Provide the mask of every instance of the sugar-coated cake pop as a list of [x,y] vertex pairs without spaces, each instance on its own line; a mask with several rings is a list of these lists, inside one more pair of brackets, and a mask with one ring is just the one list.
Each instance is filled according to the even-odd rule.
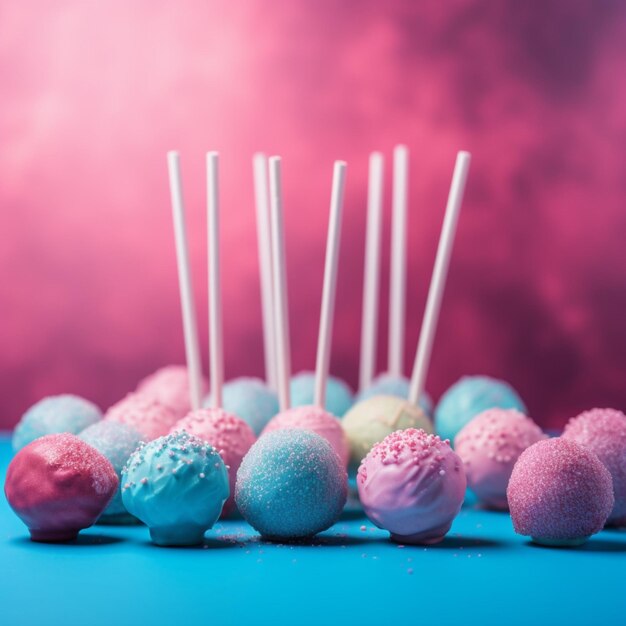
[[[123,468],[131,455],[137,448],[141,442],[143,436],[136,429],[129,425],[112,420],[101,420],[82,431],[78,437],[93,447],[106,457],[112,465],[119,479]],[[122,502],[121,489],[118,488],[112,500],[98,521],[102,523],[127,523],[137,521],[129,515]]]
[[252,429],[244,420],[221,409],[201,409],[190,413],[184,418],[175,424],[172,431],[185,431],[200,438],[210,444],[217,450],[227,467],[229,480],[230,495],[222,510],[222,517],[229,515],[235,507],[234,500],[235,485],[237,472],[243,458],[255,441],[256,437]]
[[122,473],[122,501],[130,513],[140,519],[149,527],[152,540],[156,544],[166,546],[201,544],[206,530],[212,527],[219,517],[224,503],[229,495],[228,476],[226,466],[215,448],[199,438],[184,432],[180,432],[159,438],[141,447],[132,455]]
[[[192,408],[190,402],[190,380],[188,368],[182,365],[169,365],[159,369],[139,382],[137,392],[150,396],[173,411],[178,419],[184,417]],[[208,384],[205,378],[201,376],[201,391],[203,396],[208,392]]]
[[357,468],[374,444],[383,440],[386,436],[395,431],[410,428],[424,429],[428,434],[433,431],[431,422],[422,410],[402,398],[391,396],[375,396],[354,405],[341,422],[349,441],[350,447],[350,463]]
[[508,383],[485,376],[466,376],[450,387],[442,396],[435,410],[435,430],[440,437],[449,439],[452,443],[457,434],[472,418],[486,410],[492,408],[515,409],[525,414],[527,413],[526,407],[517,393]]
[[281,412],[268,423],[262,434],[264,435],[275,430],[298,429],[314,432],[326,439],[340,458],[343,465],[347,467],[349,456],[349,443],[339,420],[328,412],[316,406],[300,406]]
[[[400,377],[385,373],[378,376],[373,380],[371,385],[357,394],[354,402],[359,402],[378,395],[383,395],[394,396],[407,399],[409,394],[410,381],[406,378],[401,376]],[[421,395],[419,404],[422,410],[428,415],[432,415],[433,407],[432,398],[425,392]]]
[[238,507],[244,518],[262,535],[271,539],[295,539],[309,537],[328,528],[339,518],[347,498],[347,476],[345,468],[327,440],[315,433],[302,430],[277,430],[261,437],[252,447],[242,462],[237,477],[235,500]]
[[118,488],[119,481],[113,466],[100,452],[73,434],[64,433],[42,436],[24,447],[17,453],[8,467],[5,484],[5,493],[10,506],[28,527],[33,541],[50,542],[61,542],[75,539],[79,531],[94,524],[110,502]]
[[[325,409],[333,415],[337,417],[341,417],[349,410],[353,403],[353,394],[349,386],[345,382],[338,378],[329,375],[327,379],[325,405]],[[315,402],[314,396],[315,386],[315,372],[300,372],[291,378],[290,383],[290,398],[292,407],[313,405]]]
[[168,433],[177,420],[177,415],[168,407],[152,397],[146,394],[134,392],[127,395],[107,410],[104,420],[112,420],[127,424],[139,431],[146,440],[153,440]]
[[618,526],[626,526],[626,415],[620,411],[612,409],[593,409],[583,413],[569,421],[564,430],[563,437],[581,444],[596,454],[609,471],[612,478],[615,503],[612,511],[607,521],[607,525]]
[[357,476],[357,485],[361,503],[366,514],[377,526],[390,532],[393,540],[401,543],[420,544],[432,544],[442,540],[462,506],[466,488],[466,479],[461,459],[451,448],[448,442],[420,429],[409,428],[405,430],[393,432],[373,447],[360,465]]
[[513,470],[507,489],[507,496],[514,528],[518,534],[530,536],[534,542],[545,545],[564,546],[580,545],[603,528],[614,505],[611,475],[596,455],[585,447],[568,439],[554,438],[540,441],[526,449],[520,456]]
[[[249,424],[254,432],[258,436],[269,421],[273,417],[279,412],[279,405],[276,393],[269,388],[261,379],[250,377],[239,377],[228,382],[223,386],[222,395],[222,405],[225,411],[241,418]],[[207,396],[203,403],[204,408],[212,406],[212,396]]]
[[482,503],[491,508],[504,510],[508,508],[506,489],[514,466],[521,453],[532,444],[547,437],[533,420],[516,410],[495,408],[485,411],[477,416],[462,428],[455,438],[454,447],[464,464],[468,485]]
[[13,448],[16,452],[32,441],[44,435],[65,432],[76,434],[102,418],[102,412],[95,404],[79,396],[64,394],[65,395],[50,396],[42,399],[28,409],[14,430],[12,441]]

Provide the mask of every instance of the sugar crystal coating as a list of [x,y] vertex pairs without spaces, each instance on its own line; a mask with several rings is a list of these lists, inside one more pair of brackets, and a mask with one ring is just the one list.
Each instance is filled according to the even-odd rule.
[[74,435],[65,433],[47,435],[37,439],[20,450],[12,460],[7,471],[5,486],[5,493],[10,506],[28,527],[33,541],[56,542],[75,539],[79,531],[94,524],[107,506],[116,492],[119,482],[113,466],[100,452]]
[[245,455],[256,440],[256,436],[250,426],[244,420],[221,409],[202,409],[192,412],[174,425],[172,432],[185,431],[200,438],[210,444],[217,450],[227,467],[229,479],[230,495],[223,508],[222,517],[229,515],[235,509],[234,496],[237,471]]
[[561,438],[538,441],[523,452],[514,467],[507,490],[510,511],[515,531],[519,534],[529,536],[540,543],[565,544],[582,541],[602,529],[612,509],[614,502],[611,475],[594,453],[573,441]]
[[316,406],[301,406],[289,409],[280,413],[271,420],[263,431],[263,435],[276,430],[289,429],[302,429],[317,433],[328,441],[341,460],[343,465],[347,466],[349,455],[349,445],[344,431],[339,420],[328,412]]
[[564,430],[563,437],[579,443],[595,453],[611,474],[615,501],[613,509],[607,521],[607,525],[620,526],[626,526],[626,415],[620,411],[612,409],[593,409],[583,413],[569,421]]
[[152,540],[159,545],[195,545],[203,542],[204,532],[216,522],[229,495],[228,476],[225,465],[215,448],[199,438],[184,432],[178,432],[152,441],[140,447],[130,458],[122,473],[122,501],[130,513],[140,519],[149,527]]
[[[279,407],[277,395],[261,379],[249,377],[240,377],[227,382],[223,388],[222,408],[226,411],[241,418],[248,423],[257,437],[271,418],[279,412]],[[203,404],[208,408],[212,406],[212,396],[207,396]]]
[[30,442],[43,435],[66,432],[76,434],[96,422],[102,419],[102,412],[95,404],[81,397],[69,394],[45,397],[28,409],[16,427],[13,436],[12,443],[14,451],[18,451]]
[[[328,376],[326,388],[325,409],[327,411],[336,417],[341,417],[349,410],[353,403],[353,394],[349,386],[342,380],[333,376]],[[300,372],[291,378],[290,385],[291,407],[306,406],[314,405],[315,376],[314,372]]]
[[442,540],[462,506],[466,487],[466,480],[461,459],[450,447],[449,443],[420,429],[409,428],[391,433],[380,442],[374,445],[361,464],[357,476],[357,485],[360,499],[366,514],[377,526],[390,532],[393,539],[401,543],[435,543]]
[[169,408],[151,396],[135,392],[127,395],[107,410],[104,419],[117,421],[131,426],[141,433],[146,440],[153,440],[168,433],[177,420],[176,414]]
[[508,508],[506,493],[508,482],[514,466],[521,453],[531,445],[547,437],[532,419],[513,409],[500,409],[496,408],[485,411],[477,416],[464,426],[455,438],[455,450],[463,461],[469,486],[481,502],[489,507],[504,510]]
[[[123,468],[131,455],[141,443],[142,435],[131,426],[111,420],[101,420],[82,431],[78,437],[93,447],[106,457],[112,465],[119,479]],[[111,523],[128,521],[128,513],[122,502],[121,488],[118,488],[114,496],[99,521]]]
[[252,447],[242,462],[237,477],[235,500],[244,518],[262,535],[269,538],[286,540],[310,537],[328,528],[339,518],[347,497],[347,473],[339,458],[326,439],[314,433],[303,430],[277,430],[261,437]]

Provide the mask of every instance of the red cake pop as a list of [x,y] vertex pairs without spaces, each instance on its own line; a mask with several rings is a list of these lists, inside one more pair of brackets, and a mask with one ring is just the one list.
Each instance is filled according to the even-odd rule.
[[8,468],[5,485],[5,493],[10,506],[28,527],[33,541],[50,542],[61,542],[75,539],[79,531],[94,524],[105,509],[118,489],[118,478],[112,464],[94,448],[74,435],[65,433],[48,435],[35,440],[17,453]]
[[513,470],[507,489],[508,502],[515,530],[518,534],[530,536],[535,542],[547,545],[568,546],[583,544],[588,537],[602,530],[613,507],[614,501],[611,476],[607,469],[593,452],[574,442],[563,438],[555,438],[541,441],[527,448],[520,456]]

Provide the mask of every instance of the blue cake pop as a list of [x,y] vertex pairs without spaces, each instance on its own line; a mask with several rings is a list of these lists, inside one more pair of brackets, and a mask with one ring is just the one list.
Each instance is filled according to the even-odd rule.
[[243,517],[263,536],[273,539],[293,539],[309,537],[330,527],[340,516],[347,497],[347,474],[344,466],[326,439],[310,431],[286,429],[274,431],[262,436],[251,448],[244,458],[237,475],[235,501]]
[[[336,377],[328,376],[326,390],[325,410],[337,417],[341,417],[349,410],[353,403],[353,394],[348,384]],[[292,407],[314,405],[315,372],[301,372],[291,378],[290,385],[290,398]]]
[[[79,438],[95,448],[108,459],[114,468],[120,480],[123,467],[140,444],[143,437],[136,429],[129,425],[112,420],[102,420],[88,427],[79,434]],[[121,488],[118,488],[117,492],[99,519],[99,523],[127,523],[136,521],[136,519],[129,515],[122,501]]]
[[136,450],[122,472],[122,499],[126,509],[149,527],[152,541],[158,545],[166,546],[202,544],[205,533],[218,519],[229,492],[227,468],[215,448],[198,438],[183,431],[156,439]]
[[102,419],[102,412],[95,404],[78,396],[66,394],[46,397],[30,407],[22,417],[14,431],[12,441],[14,451],[18,451],[32,441],[47,434],[66,433],[77,434],[92,424]]
[[[392,396],[407,399],[409,394],[410,380],[401,376],[395,376],[388,373],[384,373],[376,377],[368,388],[359,392],[355,400],[355,404],[363,400],[376,396]],[[432,416],[433,406],[432,400],[427,392],[423,392],[419,403],[421,408],[428,416]]]
[[435,410],[435,430],[442,439],[449,439],[452,444],[456,435],[472,418],[490,408],[515,409],[525,414],[527,413],[526,407],[518,394],[510,385],[505,382],[485,376],[467,376],[462,378],[449,388],[442,396]]
[[[223,387],[222,408],[227,412],[239,417],[248,423],[258,437],[266,424],[279,412],[279,405],[277,395],[260,378],[246,377],[240,377],[227,382]],[[212,400],[210,395],[205,398],[203,405],[206,409],[212,407]]]

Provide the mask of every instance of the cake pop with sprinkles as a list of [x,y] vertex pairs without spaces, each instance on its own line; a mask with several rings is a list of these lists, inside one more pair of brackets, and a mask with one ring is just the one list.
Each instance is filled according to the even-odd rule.
[[419,401],[422,397],[433,345],[458,218],[460,211],[471,158],[468,152],[458,152],[431,281],[423,320],[415,357],[408,399],[391,396],[373,396],[354,405],[344,418],[342,423],[350,441],[351,453],[351,463],[356,467],[369,451],[373,444],[398,429],[417,427],[432,433],[432,426],[428,417],[419,406]]
[[489,409],[471,420],[455,437],[455,450],[463,461],[468,484],[481,503],[490,508],[504,510],[508,508],[506,489],[514,466],[521,453],[532,444],[547,437],[532,419],[513,409]]
[[6,474],[5,493],[10,506],[28,527],[33,541],[46,542],[64,542],[76,539],[79,531],[94,524],[108,505],[118,488],[119,481],[113,466],[100,452],[73,434],[63,433],[43,436],[22,448],[11,461]]
[[197,545],[203,543],[204,533],[216,522],[229,495],[228,476],[226,466],[215,448],[199,438],[184,432],[158,438],[140,447],[130,458],[122,473],[122,501],[128,511],[149,527],[151,539],[156,545],[169,546]]
[[14,451],[18,451],[32,441],[44,435],[65,432],[75,434],[102,419],[102,412],[95,404],[81,397],[69,394],[45,397],[36,403],[27,410],[14,430],[12,444]]
[[139,431],[145,440],[153,440],[168,433],[177,420],[176,414],[168,407],[157,400],[145,394],[134,392],[127,395],[107,410],[104,419],[120,422],[128,425]]
[[525,414],[527,413],[524,403],[518,394],[508,383],[485,376],[465,376],[447,390],[441,398],[435,410],[435,430],[443,438],[449,438],[452,442],[460,430],[477,415],[488,409],[494,408],[513,409]]
[[446,441],[442,441],[439,437],[418,429],[408,429],[394,432],[372,448],[360,466],[357,475],[357,485],[361,503],[366,514],[377,526],[390,532],[392,540],[405,544],[430,544],[440,542],[449,530],[454,519],[460,510],[465,496],[466,480],[462,461]]
[[[384,160],[381,153],[375,152],[370,155],[369,166],[366,234],[365,249],[360,357],[359,368],[359,391],[354,401],[359,402],[375,396],[395,396],[408,399],[410,382],[403,374],[404,360],[404,341],[406,317],[405,305],[406,295],[406,249],[408,210],[408,196],[409,178],[408,174],[409,152],[406,146],[400,145],[394,148],[393,169],[392,235],[392,258],[390,266],[390,283],[387,371],[374,378],[376,360],[378,311],[379,307],[379,285],[383,199]],[[428,415],[432,415],[432,402],[424,391],[419,400],[420,406]]]
[[[142,380],[137,387],[137,392],[150,396],[169,408],[179,419],[185,416],[192,408],[190,397],[190,377],[188,367],[180,365],[170,365],[159,369]],[[202,397],[208,392],[208,384],[205,378],[200,377],[200,386]]]
[[328,528],[339,518],[347,498],[347,476],[345,468],[327,440],[312,432],[301,430],[277,430],[261,437],[252,447],[242,462],[237,477],[235,498],[238,509],[249,524],[264,537],[276,540],[291,540],[310,537]]
[[626,415],[619,410],[608,409],[594,409],[584,412],[567,423],[562,437],[574,441],[593,451],[610,472],[612,479],[615,503],[607,521],[607,525],[621,527],[626,526]]
[[[119,479],[123,468],[131,455],[141,443],[142,435],[133,427],[123,423],[110,420],[102,420],[88,427],[77,436],[96,449],[107,458],[112,465]],[[122,502],[121,489],[118,488],[112,500],[98,521],[99,523],[114,524],[132,523],[137,520],[129,515]]]
[[596,454],[579,444],[565,438],[554,438],[537,442],[522,453],[514,467],[507,489],[507,496],[514,529],[518,534],[530,536],[534,542],[550,546],[578,546],[603,528],[614,505],[613,489],[611,475]]

